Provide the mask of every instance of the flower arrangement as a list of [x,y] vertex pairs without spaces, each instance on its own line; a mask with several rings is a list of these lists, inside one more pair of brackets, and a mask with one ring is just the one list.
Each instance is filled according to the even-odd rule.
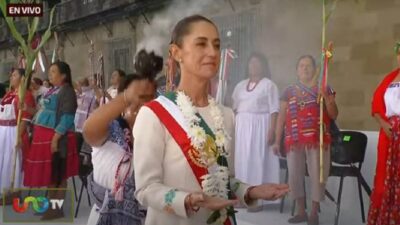
[[[184,121],[187,126],[187,134],[195,151],[195,155],[198,155],[197,162],[196,164],[208,169],[209,173],[201,177],[202,181],[201,185],[204,193],[212,197],[216,197],[228,199],[229,195],[229,172],[226,158],[230,155],[225,149],[227,142],[230,138],[224,128],[224,120],[221,110],[215,100],[211,97],[207,98],[210,106],[210,113],[212,117],[214,126],[210,128],[215,137],[211,137],[201,125],[201,118],[193,104],[190,98],[181,91],[177,91],[176,103],[183,115]],[[209,223],[214,223],[223,224],[231,210],[229,209],[222,209],[213,213],[208,220]]]

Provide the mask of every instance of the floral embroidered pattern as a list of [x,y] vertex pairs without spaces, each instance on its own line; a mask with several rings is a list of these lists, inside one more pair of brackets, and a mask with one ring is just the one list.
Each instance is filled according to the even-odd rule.
[[174,214],[175,212],[172,206],[172,205],[174,198],[175,200],[176,194],[177,189],[172,189],[166,193],[164,197],[164,201],[166,205],[165,205],[164,209],[166,212]]
[[400,224],[400,157],[400,116],[395,116],[388,119],[392,127],[392,136],[390,141],[390,145],[388,151],[386,166],[386,171],[384,187],[384,193],[382,197],[381,205],[376,204],[372,201],[369,211],[367,225],[391,225]]
[[[108,140],[117,144],[123,149],[125,150],[125,153],[118,165],[117,170],[115,176],[115,181],[114,186],[111,193],[115,196],[115,201],[122,201],[124,197],[124,189],[126,181],[128,177],[131,166],[130,160],[132,160],[133,148],[133,144],[131,131],[129,126],[125,120],[121,117],[119,117],[110,124],[110,134]],[[120,166],[125,163],[129,163],[129,167],[125,174],[120,174]]]
[[[109,132],[109,138],[108,140],[112,142],[117,144],[126,151],[128,150],[126,149],[131,149],[131,145],[130,145],[132,142],[131,133],[129,129],[130,128],[122,128],[117,120],[115,120],[111,122]],[[130,152],[131,152],[131,150],[127,151]]]

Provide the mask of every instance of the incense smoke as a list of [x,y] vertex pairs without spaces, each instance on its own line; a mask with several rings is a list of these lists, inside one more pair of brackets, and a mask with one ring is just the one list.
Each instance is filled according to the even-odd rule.
[[163,55],[166,53],[170,38],[173,27],[179,20],[187,16],[195,14],[199,14],[205,10],[211,3],[215,4],[215,1],[211,0],[174,0],[165,10],[161,12],[157,12],[150,20],[150,25],[146,24],[143,30],[143,37],[137,46],[137,52],[144,48],[149,52],[154,51],[158,55]]

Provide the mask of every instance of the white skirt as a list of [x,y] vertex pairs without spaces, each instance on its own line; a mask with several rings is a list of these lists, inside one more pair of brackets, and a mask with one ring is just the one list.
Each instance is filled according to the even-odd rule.
[[[2,194],[4,189],[11,189],[11,184],[12,174],[14,162],[14,153],[16,137],[16,130],[17,130],[16,126],[0,126],[0,142],[2,147],[0,149],[0,172],[1,176],[0,181],[0,193]],[[16,168],[14,188],[22,188],[22,154],[19,148],[17,152]]]
[[268,135],[270,124],[270,113],[239,113],[236,115],[235,140],[235,177],[242,181],[251,185],[259,185],[265,183],[280,183],[280,172],[279,159],[273,152],[268,143]]

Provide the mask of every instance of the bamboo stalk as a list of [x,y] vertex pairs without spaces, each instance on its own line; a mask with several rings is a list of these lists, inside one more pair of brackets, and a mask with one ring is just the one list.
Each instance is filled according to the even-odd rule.
[[[323,146],[323,109],[324,99],[322,93],[322,87],[321,85],[320,96],[320,102],[319,100],[320,108],[320,133],[319,138],[320,146],[320,183],[324,183],[324,175],[323,177],[324,171],[324,166],[323,157],[324,159],[323,153],[324,155]],[[325,8],[326,0],[322,0],[323,4],[322,9],[322,48],[320,49],[324,49],[325,44],[326,26],[326,10]],[[323,69],[324,63],[325,62],[321,61],[321,67],[322,73],[324,73]],[[321,54],[325,54],[324,52]]]

